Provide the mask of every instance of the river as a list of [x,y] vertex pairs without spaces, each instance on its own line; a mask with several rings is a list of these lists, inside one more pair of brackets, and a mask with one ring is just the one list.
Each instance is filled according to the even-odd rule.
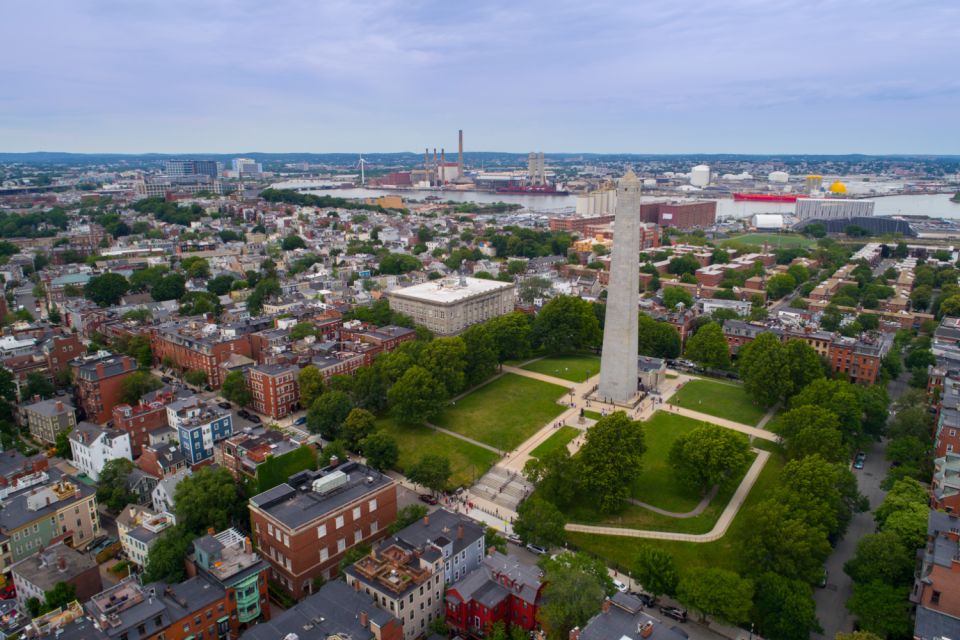
[[[436,196],[444,201],[485,203],[502,202],[521,205],[524,209],[535,212],[550,213],[572,212],[576,205],[576,195],[525,195],[475,191],[417,191],[353,188],[349,189],[319,190],[310,193],[348,198],[365,198],[383,195],[400,195],[406,199],[421,200],[429,196]],[[951,194],[916,194],[887,196],[867,199],[876,203],[874,215],[925,215],[937,218],[960,218],[960,204],[951,202]],[[737,202],[729,198],[718,199],[717,217],[733,216],[738,218],[747,217],[760,213],[793,213],[794,203]]]

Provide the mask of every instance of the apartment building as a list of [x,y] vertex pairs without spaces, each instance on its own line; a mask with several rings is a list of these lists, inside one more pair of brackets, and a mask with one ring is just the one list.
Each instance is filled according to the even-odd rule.
[[45,548],[13,565],[10,571],[16,591],[17,604],[25,610],[27,599],[34,598],[44,601],[46,592],[52,590],[60,581],[75,587],[77,599],[86,600],[102,590],[102,583],[98,564],[92,555],[79,552],[67,546],[61,542]]
[[157,429],[168,426],[167,419],[166,406],[178,398],[184,397],[188,392],[184,391],[175,391],[168,388],[145,394],[137,405],[121,404],[114,407],[112,417],[114,428],[127,432],[130,436],[131,442],[131,450],[135,458],[140,455],[143,447],[150,443],[150,433]]
[[918,640],[938,640],[960,636],[960,519],[957,515],[931,511],[928,518],[927,544],[922,553],[921,567],[917,574],[913,589],[909,600],[916,605],[914,638]]
[[[279,431],[260,426],[247,429],[221,441],[215,450],[215,463],[228,470],[236,480],[258,479],[258,468],[269,460],[277,460],[301,450],[302,446]],[[294,454],[303,458],[305,466],[298,469],[291,469],[291,473],[316,466],[313,448],[308,447],[310,454]]]
[[155,360],[158,364],[168,359],[183,371],[197,370],[206,373],[209,386],[216,389],[221,386],[224,375],[221,365],[235,355],[251,357],[252,351],[250,335],[235,327],[227,325],[222,326],[193,320],[181,320],[162,324],[151,329],[151,346]]
[[123,458],[133,461],[129,433],[115,429],[111,429],[83,421],[68,436],[72,454],[73,463],[76,468],[94,481],[98,481],[101,472],[105,464],[110,460]]
[[470,326],[513,311],[516,295],[515,284],[465,277],[451,277],[390,291],[386,293],[391,309],[407,315],[436,334],[444,336],[457,335]]
[[177,431],[180,449],[190,466],[212,461],[216,444],[220,441],[231,436],[233,432],[231,412],[223,409],[212,402],[203,400],[197,397],[191,397],[172,402],[167,407],[167,420],[170,427]]
[[297,599],[312,591],[314,577],[328,579],[336,575],[338,564],[348,549],[360,544],[368,544],[384,536],[387,528],[396,518],[397,506],[396,484],[391,478],[357,462],[349,463],[316,471],[304,471],[290,477],[287,482],[251,498],[249,504],[252,525],[261,553],[272,568],[272,577]]
[[138,369],[136,361],[128,356],[107,354],[84,359],[74,360],[71,364],[78,406],[84,413],[86,420],[100,424],[106,423],[110,419],[114,407],[121,403],[122,382]]
[[116,518],[119,539],[123,552],[130,561],[142,569],[146,567],[148,555],[150,550],[162,531],[176,524],[175,517],[169,512],[158,512],[141,505],[127,505]]
[[57,434],[68,432],[76,426],[76,413],[74,407],[67,401],[59,397],[35,402],[22,408],[22,417],[32,435],[43,442],[51,445],[56,443]]
[[297,380],[299,368],[293,365],[269,364],[252,366],[246,370],[246,382],[252,396],[251,405],[256,412],[270,417],[275,420],[282,418],[295,411],[299,404],[299,385]]

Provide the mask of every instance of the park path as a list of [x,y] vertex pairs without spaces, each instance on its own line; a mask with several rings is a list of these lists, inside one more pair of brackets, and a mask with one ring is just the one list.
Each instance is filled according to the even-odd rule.
[[677,406],[666,404],[661,406],[667,413],[673,413],[701,421],[715,424],[765,440],[776,442],[778,438],[776,435],[768,431],[712,415],[695,411]]
[[715,485],[704,497],[693,510],[683,513],[669,511],[641,501],[633,498],[626,499],[630,503],[648,510],[668,517],[679,519],[689,519],[700,515],[704,512],[718,492],[719,486]]
[[774,417],[782,405],[778,402],[768,411],[757,425],[757,428],[764,429],[770,420]]
[[492,446],[447,429],[440,427],[428,422],[423,423],[428,427],[436,431],[464,441],[495,453],[499,455],[503,455],[502,451]]
[[704,543],[716,541],[725,535],[730,525],[742,506],[770,455],[767,451],[754,449],[757,456],[750,468],[745,475],[739,486],[712,529],[704,534],[691,534],[616,527],[574,524],[567,524],[565,528],[567,531],[600,535],[679,541],[698,543]]

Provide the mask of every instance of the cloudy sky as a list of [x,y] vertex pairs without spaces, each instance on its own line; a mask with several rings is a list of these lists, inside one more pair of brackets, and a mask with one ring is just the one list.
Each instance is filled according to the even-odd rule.
[[0,93],[0,151],[58,150],[84,152],[407,151],[456,146],[456,129],[463,128],[469,150],[670,153],[960,153],[960,2],[937,0],[636,0],[632,1],[414,0],[16,0],[4,3],[0,25],[0,53],[4,62]]

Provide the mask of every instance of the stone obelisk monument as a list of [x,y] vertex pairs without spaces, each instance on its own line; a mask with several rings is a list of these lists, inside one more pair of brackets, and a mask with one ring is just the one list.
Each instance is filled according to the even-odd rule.
[[628,402],[637,393],[638,381],[638,329],[640,214],[641,182],[631,169],[619,180],[614,223],[614,236],[605,314],[605,325],[599,386],[596,394],[599,399],[608,399],[620,403]]

